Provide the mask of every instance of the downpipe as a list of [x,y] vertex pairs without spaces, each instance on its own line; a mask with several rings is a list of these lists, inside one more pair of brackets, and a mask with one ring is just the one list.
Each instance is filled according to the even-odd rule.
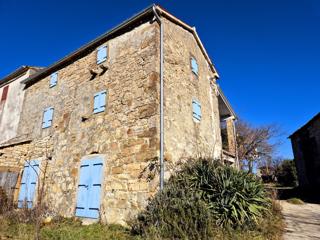
[[160,27],[160,190],[163,190],[164,184],[164,88],[163,69],[164,65],[163,46],[163,24],[161,19],[157,12],[156,7],[154,4],[153,8],[153,12],[155,16],[156,20]]

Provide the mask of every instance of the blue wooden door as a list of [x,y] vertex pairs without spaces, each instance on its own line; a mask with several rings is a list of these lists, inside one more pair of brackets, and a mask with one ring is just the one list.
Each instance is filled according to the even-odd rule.
[[33,161],[26,162],[24,166],[23,176],[22,177],[19,195],[18,200],[18,208],[24,208],[22,207],[32,208],[33,204],[34,197],[36,190],[36,186],[38,178],[38,174],[40,173],[39,162],[38,160],[31,160]]
[[80,217],[95,218],[99,218],[100,200],[101,186],[101,182],[103,170],[103,160],[99,157],[87,159],[81,161],[80,170],[80,178],[78,186],[78,191],[76,211],[76,216]]

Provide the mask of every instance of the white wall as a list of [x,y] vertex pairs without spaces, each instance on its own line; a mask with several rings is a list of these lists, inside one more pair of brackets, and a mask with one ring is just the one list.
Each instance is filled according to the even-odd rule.
[[[0,109],[0,143],[3,143],[15,137],[16,137],[19,121],[23,103],[24,95],[24,85],[20,82],[27,78],[32,74],[34,70],[30,69],[24,73],[9,84],[9,88],[7,98],[4,104]],[[3,90],[6,85],[0,88],[0,98],[1,98]]]

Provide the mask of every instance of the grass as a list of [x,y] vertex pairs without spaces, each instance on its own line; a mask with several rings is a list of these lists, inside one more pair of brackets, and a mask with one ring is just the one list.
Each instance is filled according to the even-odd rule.
[[[40,235],[42,240],[100,240],[135,240],[142,239],[137,236],[131,235],[130,230],[124,227],[117,225],[111,225],[93,224],[86,226],[82,226],[80,222],[74,219],[60,219],[59,221],[55,221],[42,227]],[[34,225],[30,224],[16,223],[4,219],[0,219],[0,224],[1,228],[0,233],[0,239],[5,239],[28,240],[33,239],[35,231]]]
[[297,198],[291,198],[287,200],[287,202],[292,204],[299,205],[303,205],[304,203],[301,199]]
[[[128,229],[118,225],[103,225],[98,223],[86,226],[82,226],[80,222],[74,219],[61,219],[58,221],[54,221],[51,223],[43,226],[41,230],[41,239],[44,240],[110,240],[140,240],[145,238],[132,235]],[[273,215],[264,219],[259,225],[252,230],[249,228],[250,227],[236,230],[226,230],[216,229],[212,231],[216,233],[214,239],[221,240],[231,239],[236,240],[248,239],[265,240],[279,240],[282,238],[283,224],[282,218],[280,211],[276,210]],[[0,218],[0,239],[30,240],[34,238],[34,227],[32,224],[16,223],[6,219]],[[156,239],[153,235],[146,239]]]

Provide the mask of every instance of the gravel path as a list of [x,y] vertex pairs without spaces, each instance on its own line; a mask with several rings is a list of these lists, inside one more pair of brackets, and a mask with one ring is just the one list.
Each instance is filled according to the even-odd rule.
[[299,240],[320,239],[320,204],[307,204],[299,205],[291,204],[285,201],[281,201],[282,210],[285,220],[286,226],[284,236],[284,240]]

